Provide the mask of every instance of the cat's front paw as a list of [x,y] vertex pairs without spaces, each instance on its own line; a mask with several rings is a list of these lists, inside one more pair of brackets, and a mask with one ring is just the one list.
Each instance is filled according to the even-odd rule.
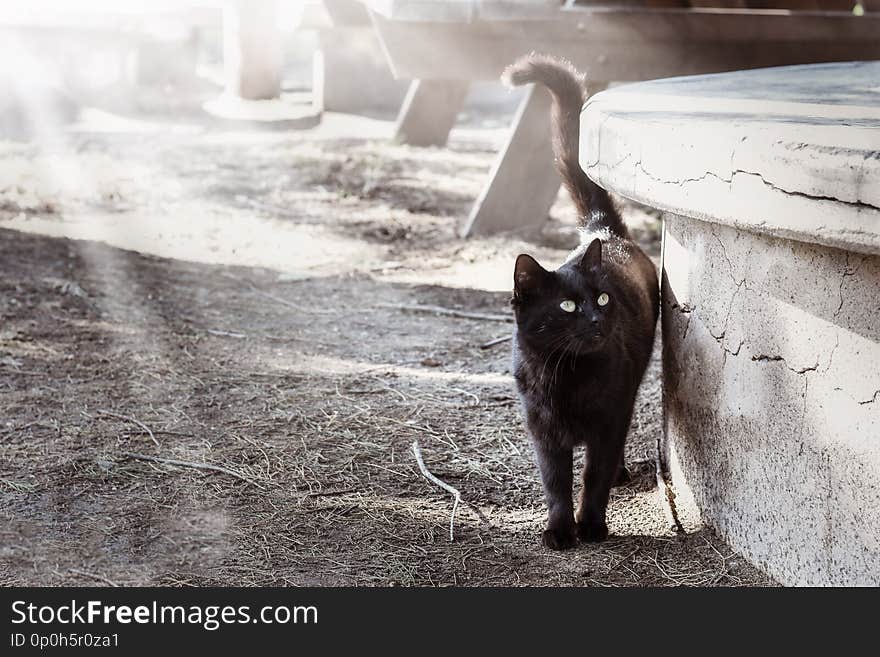
[[542,535],[542,544],[546,547],[555,550],[563,550],[573,548],[577,543],[575,531],[573,526],[558,528],[549,528],[544,531]]
[[607,525],[604,521],[598,522],[582,522],[577,523],[577,538],[583,542],[600,542],[606,539],[608,535]]

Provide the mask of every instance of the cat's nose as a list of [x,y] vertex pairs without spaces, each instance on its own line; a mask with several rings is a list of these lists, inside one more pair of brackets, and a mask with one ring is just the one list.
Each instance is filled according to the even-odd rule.
[[591,317],[591,322],[594,326],[599,324],[599,318],[597,314],[593,314]]

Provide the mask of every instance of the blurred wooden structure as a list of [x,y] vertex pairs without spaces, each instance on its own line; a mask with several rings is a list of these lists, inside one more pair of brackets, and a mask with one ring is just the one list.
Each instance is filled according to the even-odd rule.
[[[681,6],[685,0],[655,0],[611,5],[583,4],[571,0],[563,7],[554,0],[473,0],[469,2],[444,2],[437,0],[366,0],[395,76],[420,80],[411,90],[398,124],[424,125],[438,133],[451,127],[464,99],[463,82],[497,79],[505,67],[520,56],[534,50],[569,58],[600,88],[610,81],[631,81],[783,65],[880,58],[880,13],[872,15],[878,0],[862,4],[868,12],[861,17],[840,9],[845,0],[692,0],[696,6]],[[471,212],[462,235],[534,228],[545,220],[560,183],[553,169],[546,95],[541,89],[529,91],[515,116],[509,139],[494,165],[489,180]],[[419,97],[438,94],[441,88],[451,89],[441,101]]]
[[357,113],[372,110],[385,111],[398,109],[406,96],[408,81],[397,79],[392,75],[379,39],[373,27],[366,6],[357,0],[307,0],[297,29],[314,30],[318,40],[318,48],[314,55],[312,92],[317,106],[326,111]]
[[223,21],[225,94],[245,100],[265,100],[279,98],[281,91],[282,64],[281,57],[281,39],[277,16],[277,0],[228,0],[224,8]]

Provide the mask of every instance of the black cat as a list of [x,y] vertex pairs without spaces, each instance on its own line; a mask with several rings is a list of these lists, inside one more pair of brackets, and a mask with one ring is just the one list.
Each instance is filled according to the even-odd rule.
[[[549,515],[542,543],[553,549],[571,548],[579,537],[582,541],[601,541],[607,537],[606,512],[610,489],[622,471],[624,445],[631,419],[635,397],[651,355],[659,306],[658,278],[653,263],[634,242],[608,194],[588,178],[578,164],[579,113],[586,96],[581,76],[569,63],[533,53],[511,66],[504,75],[511,84],[543,83],[553,96],[552,126],[557,167],[581,217],[581,244],[555,272],[544,269],[532,256],[521,254],[515,262],[513,303],[516,319],[513,347],[513,365],[526,425],[535,449],[544,486]],[[576,519],[573,508],[573,446],[585,443],[586,450],[582,492]]]

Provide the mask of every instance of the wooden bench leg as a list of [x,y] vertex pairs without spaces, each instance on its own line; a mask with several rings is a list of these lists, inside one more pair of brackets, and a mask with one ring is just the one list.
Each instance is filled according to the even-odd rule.
[[281,90],[282,64],[281,49],[281,35],[278,27],[277,0],[262,0],[248,2],[236,0],[225,5],[223,19],[224,43],[224,72],[226,79],[226,93],[247,100],[261,100],[278,98]]
[[488,182],[477,199],[461,235],[465,237],[527,228],[537,228],[546,220],[549,210],[557,196],[561,181],[555,169],[551,142],[550,119],[550,95],[545,89],[532,86],[518,107],[509,139],[493,165]]
[[[493,165],[488,182],[475,202],[461,236],[484,235],[506,231],[537,230],[544,223],[557,196],[561,181],[555,167],[550,120],[551,98],[546,90],[532,85],[518,108],[513,120],[510,137]],[[608,83],[591,81],[589,88],[590,95],[603,90]]]
[[417,146],[442,146],[446,144],[449,133],[463,104],[469,88],[469,82],[454,80],[416,80],[411,83],[398,115],[395,138],[402,143]]

